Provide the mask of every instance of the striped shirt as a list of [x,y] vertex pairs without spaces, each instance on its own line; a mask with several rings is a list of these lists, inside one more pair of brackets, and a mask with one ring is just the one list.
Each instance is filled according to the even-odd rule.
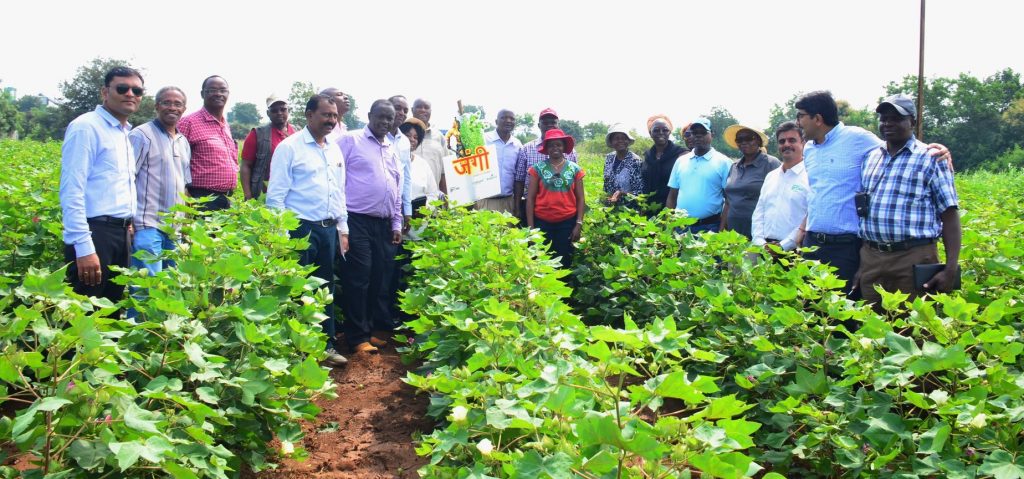
[[172,136],[156,119],[132,130],[129,137],[135,151],[137,206],[133,221],[136,229],[158,227],[163,223],[158,213],[166,213],[173,206],[183,202],[181,195],[191,179],[190,166],[191,151],[187,139],[179,132]]
[[867,218],[860,218],[860,234],[863,239],[881,243],[897,242],[912,239],[936,238],[940,236],[942,227],[940,215],[949,208],[958,208],[958,196],[955,189],[953,175],[947,163],[934,161],[926,145],[912,136],[894,156],[890,155],[885,145],[873,150],[864,166],[862,185],[864,190],[870,194],[870,206]]
[[[516,182],[520,182],[524,183],[524,197],[527,191],[527,170],[538,163],[547,159],[547,155],[540,153],[537,149],[540,145],[541,138],[538,138],[528,143],[521,148],[517,155],[513,180]],[[577,164],[577,155],[575,150],[564,155],[567,160]]]
[[811,192],[808,198],[808,210],[807,231],[829,234],[856,234],[859,230],[859,218],[856,213],[854,196],[861,188],[861,172],[868,155],[884,143],[873,134],[859,127],[846,126],[841,122],[825,135],[824,141],[819,144],[812,140],[807,142],[804,152],[804,160]]
[[238,145],[232,137],[228,123],[217,119],[204,108],[182,118],[178,126],[179,132],[187,138],[192,152],[190,165],[192,180],[191,186],[219,192],[233,191],[238,184]]

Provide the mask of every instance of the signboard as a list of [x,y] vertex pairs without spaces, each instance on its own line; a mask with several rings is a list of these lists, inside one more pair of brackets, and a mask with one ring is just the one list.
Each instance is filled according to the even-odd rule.
[[444,167],[449,200],[458,203],[473,203],[479,200],[501,194],[501,188],[497,153],[493,146],[477,146],[471,155],[459,157],[451,156],[445,158]]

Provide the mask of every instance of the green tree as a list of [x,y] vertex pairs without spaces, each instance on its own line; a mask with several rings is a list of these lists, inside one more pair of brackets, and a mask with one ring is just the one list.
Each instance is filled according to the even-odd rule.
[[578,142],[585,140],[585,136],[583,128],[578,121],[563,119],[559,119],[559,128],[572,137]]
[[346,113],[342,119],[343,122],[349,130],[356,130],[364,128],[366,126],[365,122],[356,117],[357,105],[356,99],[352,95],[348,95],[350,103],[350,110]]
[[[63,136],[63,131],[68,123],[82,114],[94,110],[97,105],[101,103],[101,89],[104,85],[104,75],[111,69],[117,66],[133,66],[128,62],[116,59],[96,57],[87,64],[79,67],[72,79],[61,82],[59,86],[63,99],[60,103],[61,119],[62,126],[57,133],[57,139]],[[135,126],[155,118],[155,103],[152,95],[147,95],[143,97],[137,112],[129,117],[129,122]]]
[[710,113],[703,116],[709,119],[711,122],[713,132],[712,147],[729,157],[736,159],[741,157],[741,153],[737,149],[733,148],[726,143],[723,136],[723,132],[730,126],[738,123],[738,121],[725,107],[715,106]]
[[[993,160],[1020,142],[1021,129],[1008,119],[1013,116],[1011,107],[1024,96],[1020,74],[1008,68],[983,79],[966,74],[961,74],[955,78],[940,77],[928,80],[924,86],[924,106],[920,116],[923,123],[923,141],[941,143],[949,147],[959,170],[973,169]],[[886,88],[886,94],[902,93],[917,96],[917,76],[908,75],[898,82],[891,82]]]
[[584,135],[585,139],[599,138],[603,138],[607,135],[610,125],[600,121],[595,122],[590,122],[583,127]]
[[874,107],[867,107],[860,109],[852,107],[848,101],[844,100],[837,100],[838,114],[840,121],[847,125],[860,127],[873,132],[877,132],[877,115],[874,111]]
[[515,136],[524,144],[537,138],[539,136],[535,133],[534,129],[536,121],[533,113],[526,113],[516,117]]
[[305,110],[305,106],[310,97],[318,93],[318,91],[311,82],[305,82],[295,81],[292,85],[288,98],[289,110],[289,122],[301,128],[306,127]]
[[12,136],[20,130],[21,120],[21,115],[18,110],[12,95],[5,91],[0,91],[0,138]]
[[43,97],[39,95],[26,95],[16,100],[18,111],[24,113],[28,112],[37,107],[43,107],[47,105],[47,100]]
[[38,106],[27,112],[22,113],[22,129],[20,135],[21,138],[43,141],[62,138],[61,130],[66,127],[66,123],[63,123],[63,115],[60,109],[55,107],[42,106]]
[[248,102],[239,102],[234,105],[227,115],[227,119],[229,122],[247,125],[260,125],[262,118],[256,105]]

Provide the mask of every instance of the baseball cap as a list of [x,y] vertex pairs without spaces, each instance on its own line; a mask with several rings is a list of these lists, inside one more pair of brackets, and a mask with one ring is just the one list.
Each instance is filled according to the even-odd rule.
[[283,103],[287,106],[287,101],[273,94],[271,94],[266,100],[266,104],[267,108],[270,108],[273,104],[278,103],[278,102]]
[[909,116],[916,119],[917,113],[915,103],[913,99],[903,94],[898,94],[887,97],[883,100],[876,109],[876,112],[880,112],[883,106],[888,105],[892,106],[898,113],[904,116]]
[[691,130],[693,126],[699,125],[704,127],[708,132],[712,132],[711,124],[710,120],[703,117],[698,118],[686,128]]
[[553,116],[558,119],[558,115],[554,109],[550,108],[544,108],[540,113],[538,117],[538,119],[547,116]]

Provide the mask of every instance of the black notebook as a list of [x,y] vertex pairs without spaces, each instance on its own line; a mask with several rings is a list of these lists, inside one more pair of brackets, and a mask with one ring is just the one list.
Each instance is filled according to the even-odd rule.
[[[936,274],[945,269],[945,264],[939,263],[935,264],[919,264],[913,266],[913,278],[915,286],[919,292],[935,292],[934,288],[925,289],[923,285],[934,277]],[[953,289],[957,290],[961,288],[961,271],[958,265],[954,283]]]

